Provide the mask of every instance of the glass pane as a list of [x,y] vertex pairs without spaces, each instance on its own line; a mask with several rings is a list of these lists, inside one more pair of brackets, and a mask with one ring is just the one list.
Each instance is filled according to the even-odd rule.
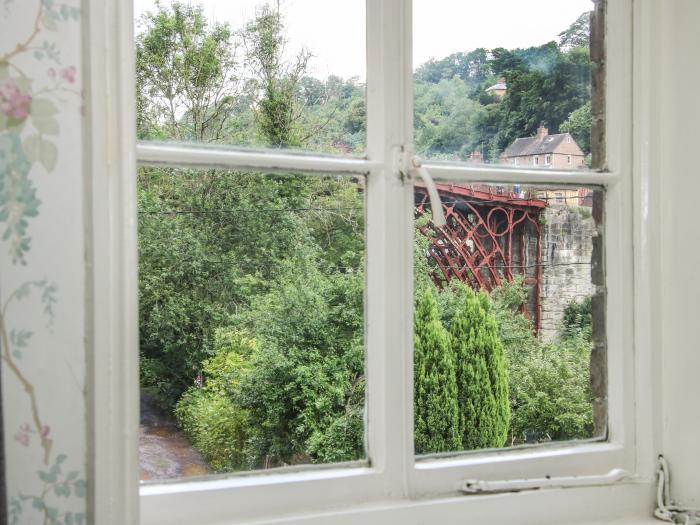
[[364,459],[365,356],[363,338],[364,314],[364,179],[348,177],[289,175],[140,167],[138,175],[141,410],[141,480],[153,480],[296,465],[331,463]]
[[365,144],[365,0],[330,2],[320,0],[201,0],[194,2],[171,0],[134,0],[137,67],[137,130],[140,139],[213,143],[261,148],[291,148],[343,154],[362,154]]
[[601,437],[605,432],[605,336],[600,309],[604,309],[604,297],[596,295],[597,284],[602,284],[601,190],[563,185],[558,187],[480,184],[437,184],[448,224],[438,229],[432,222],[430,202],[424,186],[415,187],[416,233],[415,237],[414,398],[416,454],[455,452]]
[[464,2],[456,0],[414,0],[415,142],[418,153],[427,158],[526,168],[576,170],[600,164],[599,153],[591,150],[592,114],[602,116],[602,103],[592,96],[590,18],[594,6],[592,0],[506,0],[499,2]]

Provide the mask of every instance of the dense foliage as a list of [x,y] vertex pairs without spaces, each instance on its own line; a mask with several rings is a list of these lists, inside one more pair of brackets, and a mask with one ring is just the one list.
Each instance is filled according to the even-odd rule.
[[[364,457],[364,248],[363,181],[358,179],[189,169],[141,168],[138,175],[141,381],[165,407],[173,410],[181,427],[215,471],[225,471],[299,463],[347,461]],[[416,235],[415,391],[417,452],[431,452],[501,446],[506,442],[587,437],[591,429],[587,373],[590,333],[577,309],[558,341],[546,345],[533,336],[531,324],[516,311],[528,292],[519,282],[486,296],[456,284],[438,291],[429,279],[426,236]],[[364,150],[365,114],[364,87],[355,79],[317,79],[307,76],[308,50],[285,61],[283,20],[278,12],[263,7],[252,22],[239,29],[207,21],[200,8],[176,2],[144,17],[137,43],[139,137],[349,152]],[[573,134],[585,134],[588,58],[573,36],[561,47],[553,43],[526,50],[478,50],[427,63],[416,71],[416,129],[418,149],[430,155],[463,156],[482,146],[495,157],[512,138],[529,134],[544,119],[554,130],[565,122]],[[507,75],[510,93],[499,103],[483,91],[499,75]]]
[[456,374],[458,357],[453,350],[449,334],[440,321],[437,302],[431,290],[426,290],[417,302],[414,317],[414,407],[415,447],[416,453],[441,452],[460,450],[462,445],[462,419],[458,399],[462,397],[458,389]]
[[459,407],[460,411],[462,435],[462,445],[465,450],[484,448],[495,448],[504,446],[507,440],[511,414],[509,400],[508,374],[502,344],[498,337],[496,320],[491,311],[491,302],[485,293],[476,294],[469,288],[463,286],[462,298],[450,327],[451,339],[456,362]]
[[[588,13],[584,13],[574,24],[560,35],[560,43],[550,42],[538,47],[510,50],[499,48],[489,50],[481,48],[468,52],[455,53],[440,60],[430,60],[417,69],[416,74],[414,115],[417,151],[428,157],[467,159],[473,151],[480,151],[490,162],[498,162],[500,155],[516,138],[534,135],[538,126],[544,122],[550,133],[571,132],[586,154],[590,151],[590,63],[588,49]],[[486,91],[501,78],[506,79],[507,91],[502,100]]]

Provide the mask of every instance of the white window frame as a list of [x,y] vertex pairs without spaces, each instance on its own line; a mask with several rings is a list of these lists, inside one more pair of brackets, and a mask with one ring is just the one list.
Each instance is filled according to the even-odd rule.
[[545,165],[550,165],[551,163],[551,154],[545,154]]
[[[122,0],[85,0],[89,5],[84,34],[89,80],[88,108],[90,121],[88,164],[93,175],[86,186],[90,227],[87,254],[93,264],[89,275],[93,345],[90,399],[92,405],[91,510],[98,523],[157,525],[236,523],[298,514],[300,523],[311,521],[311,514],[325,512],[317,523],[332,523],[335,518],[363,511],[363,523],[388,523],[392,516],[404,516],[403,524],[441,518],[444,523],[462,523],[466,514],[477,524],[496,510],[504,520],[543,524],[568,522],[572,508],[587,509],[592,517],[601,506],[613,515],[646,507],[650,473],[639,455],[649,451],[649,417],[635,407],[647,357],[635,360],[634,330],[635,284],[648,279],[647,268],[635,268],[632,239],[643,235],[645,225],[636,226],[632,218],[643,217],[631,198],[640,194],[633,183],[632,128],[632,0],[617,0],[608,4],[607,20],[616,30],[607,34],[606,130],[607,164],[603,172],[546,171],[426,161],[424,165],[435,179],[468,182],[604,186],[606,190],[605,236],[608,361],[608,438],[605,442],[565,443],[537,448],[478,452],[449,458],[414,461],[412,398],[413,184],[399,174],[401,148],[412,143],[412,10],[409,0],[367,0],[367,157],[360,159],[281,153],[259,154],[243,150],[149,145],[135,146],[133,24],[131,2]],[[135,179],[137,157],[139,162],[247,169],[272,169],[367,175],[366,241],[367,245],[366,321],[369,466],[350,468],[337,466],[138,487],[138,342]],[[613,492],[610,487],[581,487],[562,492],[536,491],[504,496],[455,496],[464,479],[503,479],[604,474],[620,467],[641,477],[634,482],[620,482]],[[635,23],[647,32],[653,19],[643,7]],[[635,84],[649,72],[636,72]]]

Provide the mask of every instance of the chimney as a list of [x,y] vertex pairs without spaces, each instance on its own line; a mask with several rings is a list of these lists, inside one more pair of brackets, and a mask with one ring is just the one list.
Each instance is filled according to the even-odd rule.
[[541,139],[545,138],[548,134],[548,128],[544,127],[544,123],[541,123],[537,130],[537,138],[541,140]]

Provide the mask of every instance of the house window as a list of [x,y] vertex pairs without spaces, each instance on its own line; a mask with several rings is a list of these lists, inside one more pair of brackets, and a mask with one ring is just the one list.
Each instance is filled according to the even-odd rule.
[[537,166],[538,164],[539,166],[539,156],[534,156],[533,161],[533,165]]
[[570,165],[572,164],[572,159],[571,155],[567,155],[567,164]]
[[551,156],[550,154],[546,154],[545,157],[545,165],[550,165],[551,163]]
[[556,192],[555,195],[555,199],[556,203],[561,204],[565,202],[564,194],[561,192]]
[[[526,421],[511,433],[516,415],[502,388],[487,412],[494,416],[493,430],[483,429],[458,405],[468,381],[457,384],[457,362],[440,370],[455,380],[455,387],[441,392],[412,360],[435,350],[426,336],[432,329],[446,346],[465,321],[462,305],[466,300],[487,320],[481,328],[485,340],[494,341],[495,311],[473,291],[499,294],[509,285],[520,303],[504,305],[516,324],[536,325],[537,273],[557,268],[556,253],[546,242],[548,198],[513,204],[514,195],[507,188],[519,183],[522,195],[551,195],[551,188],[573,183],[554,171],[543,174],[497,167],[431,162],[429,158],[451,156],[429,140],[435,127],[454,130],[429,103],[432,73],[423,43],[455,31],[430,25],[426,12],[435,10],[434,2],[367,1],[367,95],[350,82],[325,87],[317,76],[298,74],[309,55],[294,53],[285,68],[277,60],[246,63],[245,73],[262,73],[263,83],[236,77],[248,91],[224,95],[212,109],[189,104],[178,110],[152,88],[153,72],[146,69],[137,82],[149,96],[156,93],[151,111],[139,115],[143,141],[136,147],[142,185],[153,192],[140,198],[138,208],[157,218],[140,216],[142,230],[158,226],[149,260],[207,288],[201,297],[231,295],[224,308],[196,312],[204,319],[219,317],[231,325],[201,331],[205,358],[188,362],[180,386],[196,403],[208,393],[207,384],[229,404],[246,403],[225,422],[232,427],[265,411],[254,404],[281,401],[280,427],[301,423],[290,439],[241,439],[262,451],[252,463],[274,471],[268,476],[211,476],[180,483],[145,483],[141,489],[142,523],[195,522],[203,524],[319,510],[374,500],[450,495],[468,479],[542,479],[556,471],[563,476],[594,475],[629,466],[631,433],[627,431],[629,343],[619,329],[608,332],[610,390],[600,376],[583,403],[593,400],[579,434],[560,436]],[[576,173],[574,184],[594,190],[595,217],[605,217],[600,206],[618,203],[630,191],[620,162],[622,145],[607,141],[606,172]],[[607,261],[620,261],[599,274],[591,289],[606,289],[617,305],[628,301],[616,272],[626,269],[621,245],[607,240],[623,237],[628,224],[610,221],[590,249],[598,257],[605,243]],[[459,366],[474,358],[482,395],[491,385],[501,385],[506,348],[479,357],[470,350],[468,337],[454,337],[466,345]],[[428,159],[422,165],[436,182],[443,205],[457,209],[444,228],[436,226],[428,186],[418,181],[414,151]],[[278,389],[230,393],[231,388],[248,380],[249,370],[281,377]],[[604,298],[593,297],[593,313],[621,324],[628,308],[606,313]],[[358,425],[362,443],[351,457],[338,452]],[[241,26],[253,32],[277,27],[276,5],[260,23]],[[248,225],[267,220],[266,212],[281,215],[261,230],[280,239],[251,235]],[[575,319],[585,318],[586,304],[573,304],[572,334],[588,329]],[[630,57],[613,45],[605,64],[622,67]],[[287,243],[311,240],[319,243],[275,259]],[[249,104],[250,114],[222,123],[222,112]],[[479,66],[494,67],[474,56],[475,67],[449,79],[480,78]],[[199,239],[194,214],[216,234],[206,243]],[[170,327],[202,320],[175,309]],[[203,272],[191,252],[205,248],[210,271]],[[145,354],[146,376],[168,366]],[[227,367],[219,389],[212,378],[218,357]],[[182,185],[179,196],[200,208],[175,208],[175,185]],[[263,135],[275,149],[242,149]],[[532,342],[532,330],[521,333],[543,358],[547,342]],[[264,366],[268,348],[277,351],[279,369]],[[327,421],[324,416],[347,415],[338,406],[360,415],[353,420]],[[153,281],[156,294],[188,291]],[[328,335],[330,323],[343,322],[348,341],[338,340],[343,329]],[[496,159],[510,145],[493,141],[490,156]],[[623,101],[626,91],[609,84],[608,97]],[[226,252],[225,243],[236,241],[249,251]],[[423,399],[411,386],[420,385],[436,396]],[[629,127],[620,114],[612,114],[610,125]],[[275,118],[274,107],[290,109],[284,122]],[[462,283],[453,300],[440,290]],[[178,400],[175,404],[185,427],[187,406]],[[615,8],[616,22],[627,28],[624,10]],[[312,322],[326,306],[332,312],[315,326]],[[445,428],[448,438],[433,439],[435,427]],[[606,355],[604,341],[596,341],[593,352]],[[202,449],[218,435],[204,431]],[[157,41],[146,46],[153,54],[164,50]],[[489,226],[476,236],[468,225]],[[303,467],[305,463],[333,465],[326,469]],[[227,273],[227,289],[214,285]],[[605,369],[607,361],[594,355],[593,362]],[[187,191],[200,182],[209,185],[201,191]],[[220,68],[211,69],[215,81],[222,81]],[[454,258],[455,240],[461,240],[459,258]],[[287,367],[294,351],[302,361]],[[554,440],[567,441],[555,449],[546,448]],[[255,50],[255,34],[243,46]],[[173,60],[173,67],[187,67],[188,61]],[[201,145],[209,131],[218,138]],[[299,319],[312,321],[297,332]],[[209,60],[222,55],[204,53],[200,58]],[[260,427],[271,428],[277,423],[266,420]],[[246,126],[254,126],[255,135],[246,135]],[[601,258],[590,261],[605,270]],[[458,219],[465,230],[458,238]],[[607,398],[616,409],[608,414]],[[318,432],[318,420],[329,432]],[[299,403],[309,409],[299,416]],[[351,365],[358,374],[346,377]],[[544,330],[542,314],[536,330]],[[510,234],[509,249],[501,246]],[[295,90],[283,89],[296,80]]]

